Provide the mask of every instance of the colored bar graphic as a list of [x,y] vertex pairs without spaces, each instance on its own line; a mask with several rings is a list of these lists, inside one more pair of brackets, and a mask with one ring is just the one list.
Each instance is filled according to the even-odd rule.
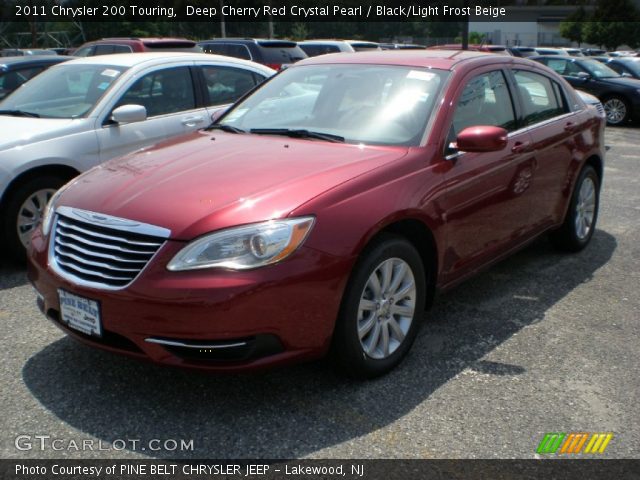
[[547,433],[543,439],[540,443],[537,449],[537,453],[542,454],[551,454],[556,452],[566,435],[565,433]]
[[593,434],[585,450],[585,453],[604,453],[606,448],[613,437],[613,433],[600,433],[596,434]]
[[[593,434],[582,432],[577,433],[546,433],[535,451],[539,454],[552,454],[556,453],[563,454],[577,454],[582,453],[589,454],[600,454],[604,452],[613,437],[613,433],[593,433]],[[582,449],[586,443],[586,449]]]

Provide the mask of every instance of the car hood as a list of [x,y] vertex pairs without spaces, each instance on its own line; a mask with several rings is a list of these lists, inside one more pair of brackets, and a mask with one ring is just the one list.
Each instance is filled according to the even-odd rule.
[[77,119],[52,119],[42,118],[20,117],[5,115],[0,115],[0,150],[5,150],[16,147],[22,146],[68,134],[81,126],[81,120]]
[[101,165],[77,178],[59,199],[58,204],[164,227],[171,230],[173,239],[189,240],[208,232],[232,226],[283,217],[313,198],[342,183],[406,155],[408,149],[404,147],[372,147],[272,136],[198,132]]
[[612,77],[610,78],[603,78],[598,81],[602,82],[631,88],[640,89],[640,80],[638,79],[627,77]]

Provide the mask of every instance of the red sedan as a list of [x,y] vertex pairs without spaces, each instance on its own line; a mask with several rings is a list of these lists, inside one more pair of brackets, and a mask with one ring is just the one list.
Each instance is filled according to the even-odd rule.
[[319,56],[295,64],[240,101],[207,129],[102,165],[75,179],[55,196],[31,242],[29,276],[38,293],[38,304],[47,317],[67,333],[93,346],[165,364],[213,370],[253,369],[331,354],[346,373],[363,378],[383,374],[396,366],[409,351],[425,309],[436,290],[449,288],[519,249],[546,231],[563,250],[578,251],[588,244],[595,230],[604,157],[604,118],[594,106],[587,106],[561,77],[540,64],[523,59],[472,52],[402,51]]

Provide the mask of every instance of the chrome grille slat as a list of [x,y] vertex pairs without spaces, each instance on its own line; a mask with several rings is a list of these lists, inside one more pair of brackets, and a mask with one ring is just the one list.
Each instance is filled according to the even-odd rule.
[[136,278],[163,244],[171,233],[166,229],[129,220],[67,207],[58,207],[49,247],[50,266],[60,275],[78,284],[97,288],[114,290],[124,288]]
[[99,277],[109,280],[124,281],[128,281],[131,279],[128,277],[119,277],[106,274],[97,271],[85,269],[76,265],[66,262],[59,258],[57,260],[58,264],[68,267],[78,272],[92,276]]
[[96,257],[112,260],[123,263],[146,263],[146,260],[140,259],[129,259],[121,257],[114,255],[106,254],[101,252],[93,251],[80,247],[78,245],[69,243],[63,240],[58,236],[56,239],[56,244],[61,246],[67,248],[71,249],[80,253]]
[[134,254],[142,255],[146,255],[152,252],[146,251],[134,250],[121,247],[113,245],[110,245],[94,242],[73,234],[68,234],[61,232],[59,228],[57,232],[61,233],[66,238],[72,238],[83,243],[96,247],[105,249]]
[[62,251],[57,244],[54,248],[55,252],[59,254],[59,255],[68,259],[74,260],[77,262],[83,262],[88,265],[100,268],[104,268],[114,270],[120,272],[139,272],[139,269],[129,269],[116,267],[115,265],[105,264],[107,263],[95,262],[78,256],[74,254]]
[[129,244],[142,246],[145,247],[159,247],[162,242],[141,242],[126,238],[112,235],[106,235],[101,233],[86,229],[84,229],[76,225],[71,224],[64,220],[60,219],[59,223],[62,227],[71,229],[84,234],[91,236],[93,236],[112,241],[117,241]]

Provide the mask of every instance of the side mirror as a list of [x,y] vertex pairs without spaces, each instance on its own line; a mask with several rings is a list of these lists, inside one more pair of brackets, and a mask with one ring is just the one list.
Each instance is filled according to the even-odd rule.
[[630,73],[624,72],[620,75],[623,77],[629,78],[633,78],[633,77]]
[[141,105],[129,104],[127,105],[123,105],[113,110],[111,117],[112,121],[118,124],[127,123],[131,123],[143,121],[147,119],[147,112],[145,107]]
[[211,116],[211,122],[213,123],[217,123],[224,113],[226,113],[228,109],[228,107],[224,107],[215,111]]
[[576,77],[582,80],[586,80],[585,81],[591,78],[591,76],[589,73],[585,72],[578,72],[576,75]]
[[456,141],[456,146],[459,151],[470,152],[488,152],[499,151],[503,149],[507,146],[508,138],[508,133],[504,128],[493,126],[474,126],[463,129],[458,135]]

